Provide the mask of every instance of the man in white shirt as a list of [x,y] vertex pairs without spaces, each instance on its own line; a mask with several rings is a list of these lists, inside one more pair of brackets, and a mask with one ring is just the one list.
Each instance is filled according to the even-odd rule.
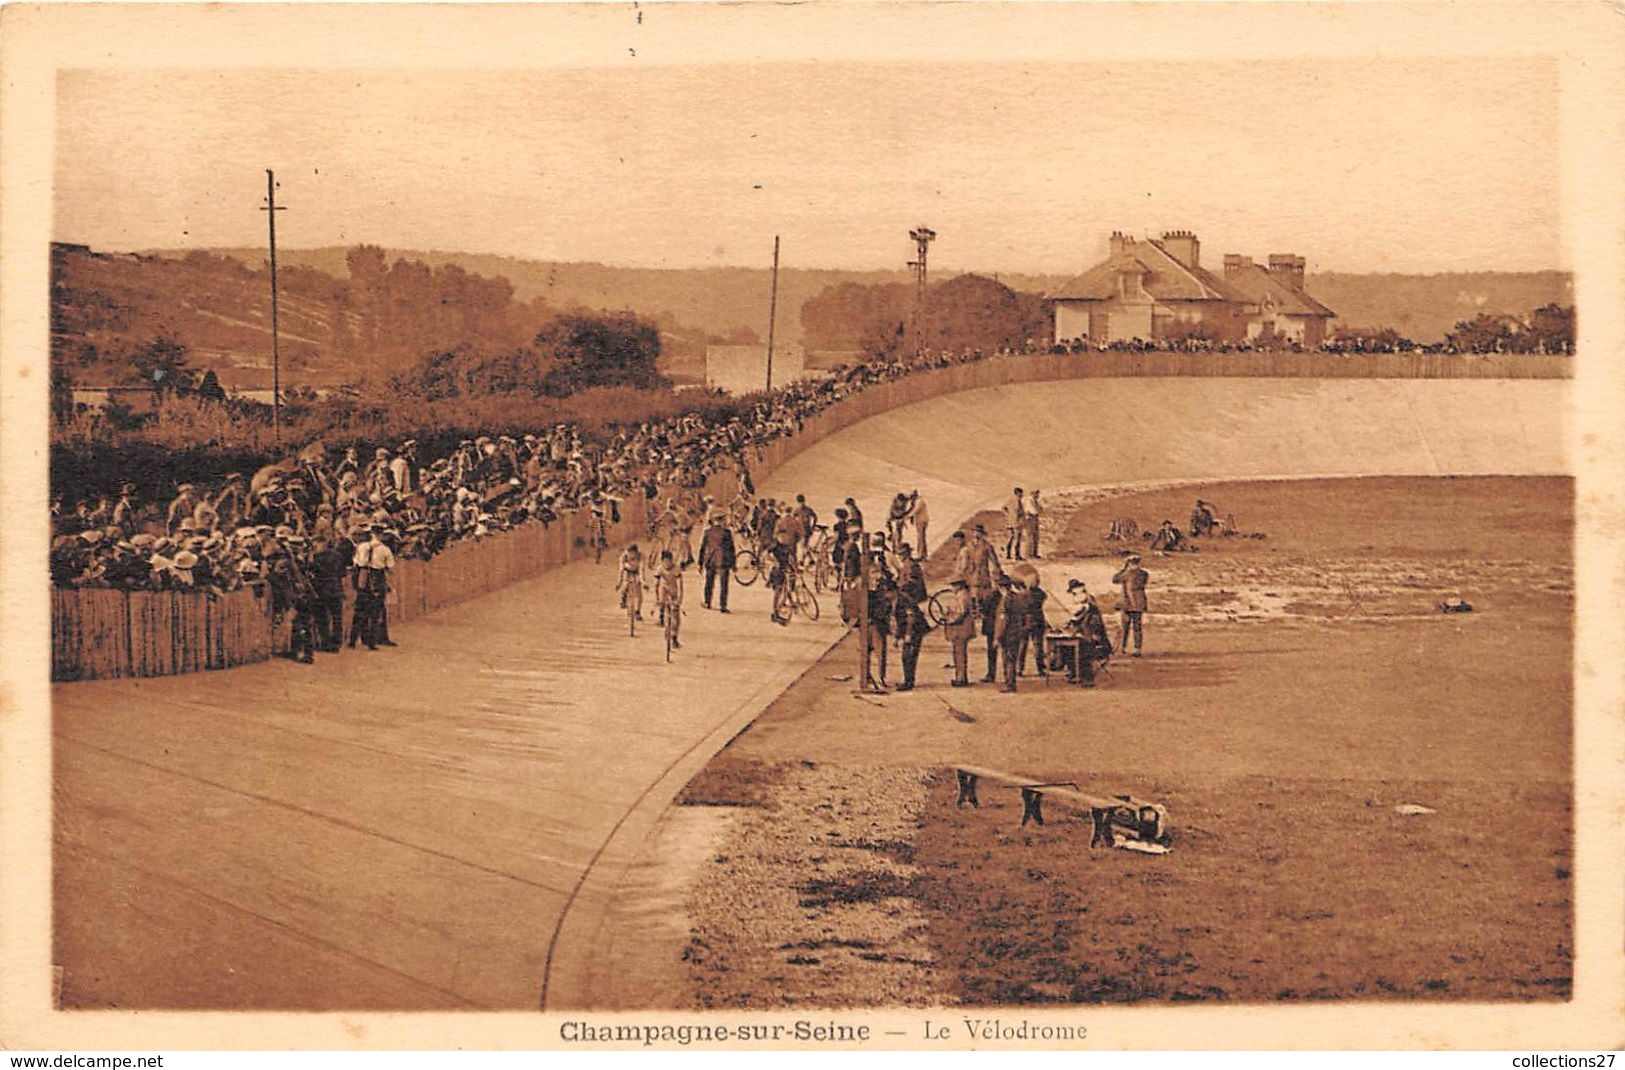
[[366,540],[359,543],[353,560],[355,601],[349,644],[353,649],[359,637],[371,651],[381,645],[397,645],[387,637],[385,596],[388,588],[388,573],[396,566],[392,550],[382,541],[378,526],[368,528]]
[[911,496],[912,501],[910,515],[915,531],[915,537],[913,545],[917,548],[922,558],[929,553],[929,545],[927,541],[929,520],[929,510],[926,502],[916,489]]
[[1039,525],[1042,509],[1039,490],[1035,489],[1026,496],[1023,506],[1022,525],[1022,533],[1025,539],[1028,558],[1039,558]]
[[1006,559],[1015,560],[1022,560],[1022,536],[1025,520],[1025,505],[1023,488],[1016,487],[1004,510],[1005,530],[1005,545],[1004,554]]

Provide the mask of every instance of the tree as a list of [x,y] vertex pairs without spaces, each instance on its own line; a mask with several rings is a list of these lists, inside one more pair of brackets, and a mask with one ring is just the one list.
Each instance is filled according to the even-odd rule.
[[1025,309],[1016,292],[996,280],[981,275],[965,274],[929,288],[924,322],[924,342],[928,346],[947,350],[1017,348],[1029,337],[1043,334],[1041,326],[1028,322],[1029,309]]
[[197,392],[205,401],[216,402],[223,402],[226,398],[226,392],[219,382],[215,371],[211,368],[204,371],[198,383]]
[[1548,353],[1567,353],[1572,351],[1575,339],[1575,317],[1573,306],[1560,306],[1552,302],[1533,311],[1530,320],[1530,334],[1535,345],[1531,348],[1539,348]]
[[561,316],[544,326],[535,338],[535,349],[550,365],[544,385],[547,394],[563,396],[594,387],[625,386],[643,389],[669,388],[670,382],[655,370],[661,351],[659,332],[653,324],[628,313],[616,316],[573,314]]
[[1510,348],[1514,335],[1505,317],[1481,313],[1471,320],[1457,322],[1454,330],[1447,335],[1446,341],[1457,350],[1464,352],[1499,352]]
[[139,378],[151,388],[158,397],[190,387],[187,352],[185,345],[166,335],[161,335],[133,353],[131,362]]
[[803,304],[800,315],[804,333],[804,343],[808,348],[841,350],[866,349],[875,338],[890,339],[899,325],[909,320],[913,306],[913,287],[900,283],[865,285],[853,282],[844,282],[827,288]]
[[65,425],[71,421],[75,411],[73,393],[74,379],[71,371],[63,361],[53,360],[50,366],[50,404],[53,421],[59,426]]

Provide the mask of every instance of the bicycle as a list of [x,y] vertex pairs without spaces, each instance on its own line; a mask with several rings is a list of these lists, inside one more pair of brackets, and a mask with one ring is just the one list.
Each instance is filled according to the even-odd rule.
[[663,628],[665,644],[665,658],[668,664],[671,660],[672,649],[677,640],[678,626],[680,622],[681,610],[678,605],[662,606],[661,613],[661,620]]
[[748,549],[741,549],[736,552],[733,573],[735,582],[741,586],[750,587],[761,577],[761,567],[759,557],[755,551]]
[[819,591],[830,591],[837,590],[840,585],[838,568],[826,553],[818,558],[813,569],[815,589]]
[[622,596],[622,602],[627,611],[629,626],[629,636],[635,637],[636,633],[635,628],[636,623],[641,617],[641,606],[643,585],[639,582],[633,582],[625,585]]
[[[959,624],[969,615],[971,602],[968,593],[951,601],[944,601],[943,596],[952,594],[956,588],[949,587],[938,590],[930,595],[927,602],[927,615],[934,625],[941,627]],[[955,602],[959,606],[956,612],[953,607]]]
[[807,582],[803,574],[798,573],[786,586],[782,603],[787,620],[798,611],[810,621],[819,620],[820,608],[815,593]]
[[828,559],[829,555],[827,551],[830,537],[828,524],[816,524],[801,545],[800,563],[804,568],[820,558]]

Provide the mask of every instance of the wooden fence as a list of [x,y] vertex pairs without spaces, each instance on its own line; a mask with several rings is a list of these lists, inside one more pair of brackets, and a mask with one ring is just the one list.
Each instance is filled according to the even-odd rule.
[[[799,433],[764,445],[752,459],[753,476],[762,479],[796,455],[842,428],[899,406],[955,392],[1007,384],[1068,379],[1184,376],[1282,378],[1502,379],[1571,377],[1574,358],[1549,356],[1404,354],[1350,355],[1275,353],[1195,354],[1110,352],[997,358],[918,373],[870,387],[809,418]],[[245,590],[214,598],[195,593],[52,589],[52,678],[59,681],[158,676],[230,667],[262,660],[287,649],[287,621],[273,625],[267,599]],[[591,555],[589,515],[577,510],[546,526],[534,524],[479,540],[459,542],[429,561],[402,561],[394,571],[388,602],[391,621],[409,620]],[[609,530],[613,548],[643,536],[641,507],[637,503]],[[731,500],[737,489],[733,471],[713,474],[705,489],[719,501]]]

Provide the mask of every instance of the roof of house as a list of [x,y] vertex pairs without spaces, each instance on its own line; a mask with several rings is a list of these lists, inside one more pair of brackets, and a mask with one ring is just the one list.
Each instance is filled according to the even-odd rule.
[[1302,290],[1290,285],[1268,271],[1264,265],[1249,263],[1237,269],[1226,273],[1226,282],[1250,303],[1260,305],[1269,304],[1282,314],[1332,317],[1335,313]]
[[1122,253],[1112,256],[1072,279],[1048,295],[1049,300],[1108,300],[1117,295],[1117,276],[1124,268],[1143,272],[1145,290],[1154,298],[1160,300],[1214,300],[1245,301],[1249,299],[1231,289],[1223,279],[1200,267],[1188,267],[1181,263],[1155,239],[1133,241]]

